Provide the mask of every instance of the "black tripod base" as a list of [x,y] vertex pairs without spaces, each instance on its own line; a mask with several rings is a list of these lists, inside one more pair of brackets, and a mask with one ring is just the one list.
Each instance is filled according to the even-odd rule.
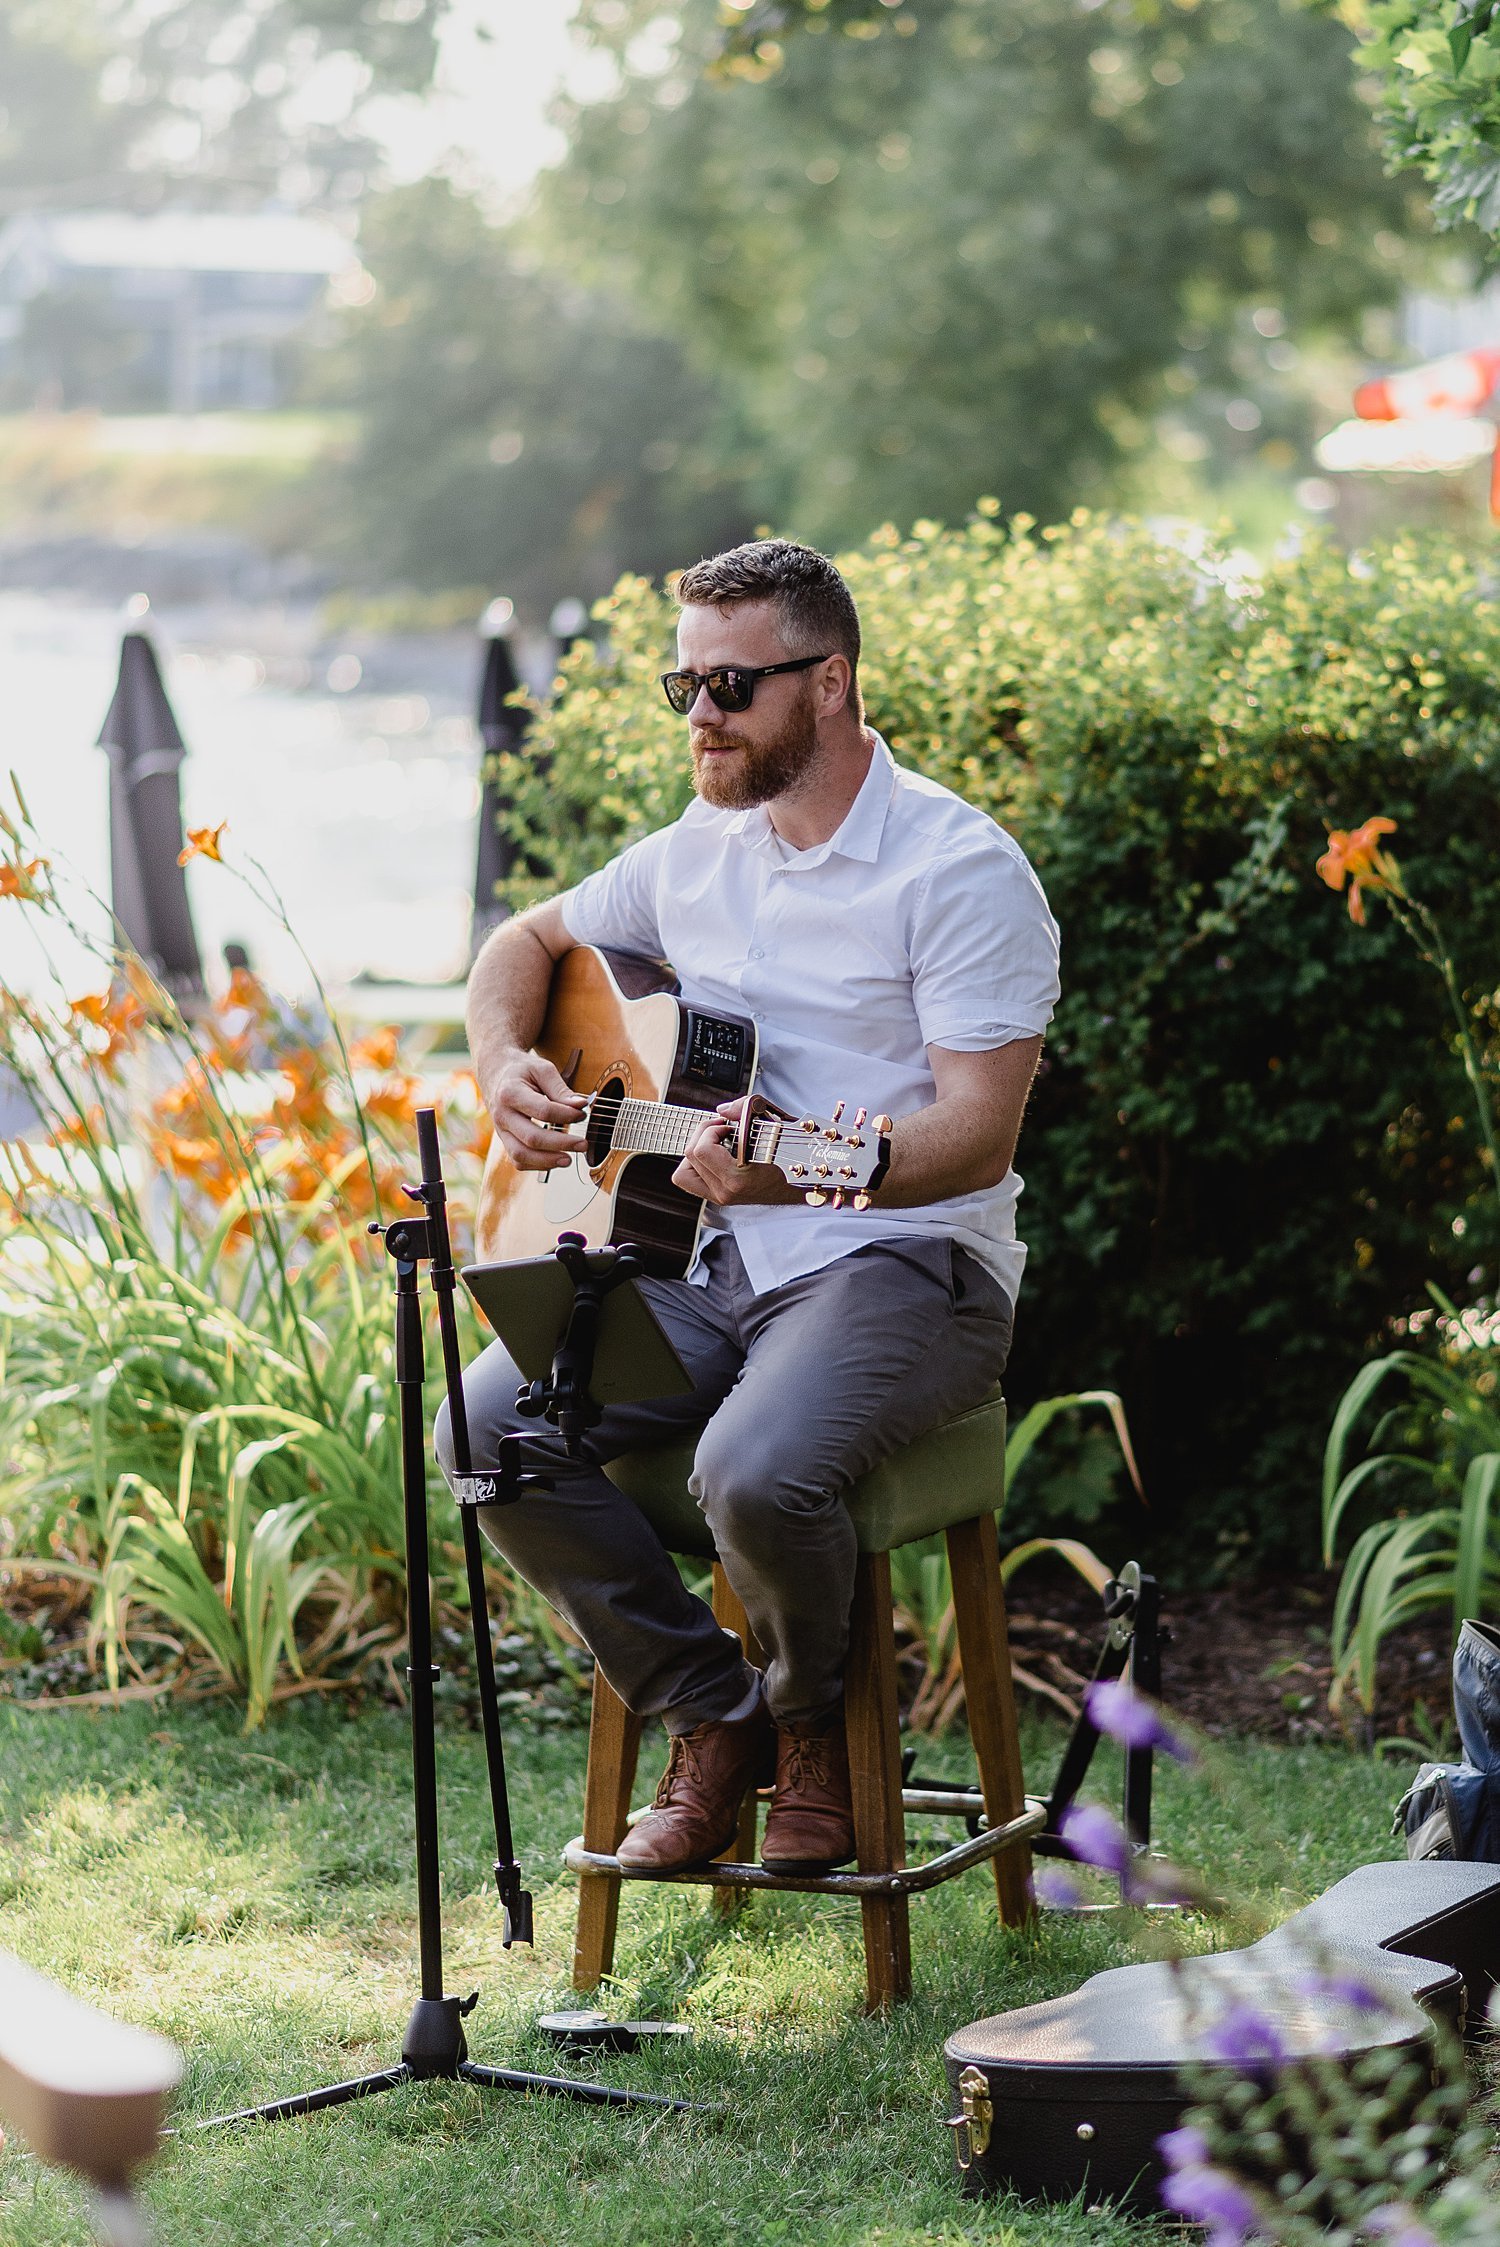
[[581,2103],[617,2107],[637,2106],[675,2112],[698,2111],[690,2101],[578,2080],[490,2066],[468,2060],[462,2022],[477,1998],[417,1999],[408,2023],[399,2065],[297,2095],[213,2117],[186,2127],[195,2132],[240,2123],[281,2121],[349,2103],[415,2081],[434,2080],[467,2081],[486,2087],[570,2098]]

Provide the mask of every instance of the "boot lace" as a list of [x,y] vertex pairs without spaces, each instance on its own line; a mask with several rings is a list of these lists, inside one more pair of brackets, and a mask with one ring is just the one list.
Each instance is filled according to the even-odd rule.
[[670,1738],[668,1762],[655,1794],[652,1807],[660,1809],[672,1806],[679,1783],[686,1781],[690,1787],[702,1785],[703,1773],[695,1744],[689,1735],[675,1734]]
[[810,1785],[826,1787],[831,1783],[827,1736],[792,1734],[787,1752],[782,1785],[786,1792],[799,1792]]

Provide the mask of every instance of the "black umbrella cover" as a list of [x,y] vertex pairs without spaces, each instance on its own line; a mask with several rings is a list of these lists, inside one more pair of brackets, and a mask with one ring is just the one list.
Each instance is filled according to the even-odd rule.
[[123,636],[118,684],[98,739],[110,757],[111,906],[127,938],[174,993],[184,997],[203,993],[201,958],[189,907],[184,870],[177,862],[184,843],[178,778],[186,747],[167,698],[154,648],[144,632],[130,632]]
[[505,801],[490,771],[489,760],[496,752],[518,750],[527,731],[528,715],[524,709],[508,705],[508,697],[517,690],[519,679],[506,638],[496,636],[487,640],[478,707],[478,726],[485,752],[471,929],[471,958],[487,937],[508,915],[508,908],[496,898],[496,886],[514,871],[519,853],[498,823]]

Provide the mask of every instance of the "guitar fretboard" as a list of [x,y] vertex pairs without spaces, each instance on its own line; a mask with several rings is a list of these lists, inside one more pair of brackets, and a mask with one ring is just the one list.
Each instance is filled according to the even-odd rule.
[[[685,1155],[692,1138],[708,1112],[698,1109],[627,1098],[621,1099],[611,1134],[612,1150],[655,1154],[676,1158]],[[784,1126],[775,1118],[758,1118],[752,1124],[746,1155],[750,1162],[772,1161]]]

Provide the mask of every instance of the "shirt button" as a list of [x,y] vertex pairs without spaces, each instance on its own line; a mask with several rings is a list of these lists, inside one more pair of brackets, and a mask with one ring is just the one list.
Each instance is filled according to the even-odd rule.
[[748,957],[752,960],[758,961],[764,957],[764,949],[760,947],[755,947],[750,950]]

